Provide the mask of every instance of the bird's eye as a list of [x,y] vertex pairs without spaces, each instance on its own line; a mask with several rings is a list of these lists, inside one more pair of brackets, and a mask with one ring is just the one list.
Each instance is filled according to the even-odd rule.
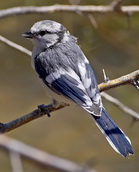
[[41,31],[40,30],[39,35],[44,36],[46,33],[46,31]]

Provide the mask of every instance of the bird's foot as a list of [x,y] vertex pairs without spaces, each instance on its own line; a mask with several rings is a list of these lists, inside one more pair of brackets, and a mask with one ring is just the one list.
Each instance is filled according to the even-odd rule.
[[2,134],[6,132],[6,128],[5,124],[0,122],[0,134]]
[[51,115],[48,109],[48,106],[47,106],[43,104],[39,105],[38,104],[38,108],[40,112],[45,113],[46,113],[48,117],[51,117]]

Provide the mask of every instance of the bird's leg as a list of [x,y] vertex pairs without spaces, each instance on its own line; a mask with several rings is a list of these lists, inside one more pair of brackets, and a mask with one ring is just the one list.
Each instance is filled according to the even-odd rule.
[[51,115],[49,111],[49,108],[55,108],[59,107],[60,103],[59,105],[59,102],[54,99],[52,99],[52,104],[46,105],[44,104],[38,105],[38,108],[40,112],[47,114],[48,117],[51,117]]
[[0,134],[3,134],[4,133],[6,129],[6,125],[5,124],[0,122]]

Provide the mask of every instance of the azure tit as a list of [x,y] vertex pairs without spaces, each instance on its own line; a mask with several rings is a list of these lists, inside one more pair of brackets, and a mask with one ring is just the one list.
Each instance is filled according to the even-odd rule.
[[64,26],[57,22],[48,20],[44,20],[36,23],[32,26],[29,32],[24,32],[23,36],[32,40],[34,46],[32,54],[32,64],[34,69],[37,73],[39,77],[43,82],[46,90],[49,95],[54,103],[56,105],[63,102],[69,104],[77,104],[91,115],[95,122],[98,127],[104,135],[109,143],[113,148],[117,152],[123,156],[128,158],[128,155],[133,154],[133,151],[130,140],[123,132],[115,123],[108,114],[102,104],[100,92],[99,92],[95,75],[93,70],[84,54],[78,45],[76,38],[71,35]]

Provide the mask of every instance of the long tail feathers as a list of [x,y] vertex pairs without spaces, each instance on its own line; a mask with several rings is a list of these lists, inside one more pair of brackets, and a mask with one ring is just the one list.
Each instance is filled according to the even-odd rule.
[[93,116],[97,125],[101,131],[105,136],[109,143],[113,148],[114,150],[120,154],[125,157],[128,157],[128,155],[133,154],[134,154],[131,144],[131,142],[129,138],[125,135],[121,129],[119,129],[119,128],[110,117],[104,108],[103,107],[102,114],[99,118],[98,116]]

